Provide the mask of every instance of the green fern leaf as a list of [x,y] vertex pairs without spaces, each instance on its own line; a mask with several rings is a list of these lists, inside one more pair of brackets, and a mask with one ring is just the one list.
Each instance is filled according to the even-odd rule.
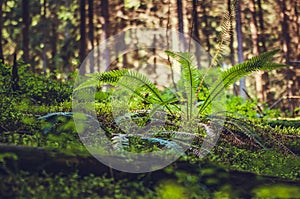
[[186,91],[187,97],[187,101],[186,116],[188,120],[192,118],[193,113],[192,112],[196,98],[195,93],[196,95],[197,86],[199,83],[199,76],[200,74],[196,66],[196,62],[194,58],[191,53],[186,52],[182,53],[183,52],[177,52],[165,51],[165,53],[176,60],[181,64],[182,70],[182,75],[184,83],[185,89],[184,87],[184,91]]
[[74,91],[76,91],[87,88],[92,87],[100,86],[104,84],[110,84],[115,85],[123,75],[127,73],[129,71],[126,69],[122,70],[116,70],[100,73],[87,74],[88,79],[86,80],[74,89]]
[[253,72],[260,70],[271,70],[283,67],[287,66],[286,65],[269,62],[272,57],[278,52],[278,50],[274,50],[272,51],[263,53],[260,55],[254,57],[245,62],[236,65],[227,70],[222,73],[221,77],[212,88],[209,95],[201,106],[199,112],[199,114],[203,112],[206,108],[214,99],[218,97],[221,92],[239,79]]

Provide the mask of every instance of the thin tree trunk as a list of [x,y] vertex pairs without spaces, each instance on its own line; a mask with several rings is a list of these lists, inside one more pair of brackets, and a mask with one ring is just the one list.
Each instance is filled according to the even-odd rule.
[[[29,63],[29,24],[30,26],[29,2],[28,0],[22,0],[22,26],[23,44],[23,49],[22,47],[23,53],[23,60],[26,62],[24,63]],[[32,67],[32,71],[36,70],[35,69],[33,64]]]
[[203,21],[205,25],[204,29],[203,27],[203,32],[206,38],[206,41],[207,51],[210,52],[211,46],[209,38],[210,32],[207,30],[209,26],[208,17],[206,10],[206,5],[205,7],[206,1],[204,0],[202,1],[200,1],[200,5],[203,13]]
[[[231,16],[230,27],[230,40],[229,44],[230,52],[230,57],[231,65],[234,66],[236,64],[235,59],[235,52],[233,44],[234,40],[234,34],[233,27],[232,14],[233,16],[232,9],[232,5],[231,0],[228,0],[227,3],[227,7],[230,18]],[[233,88],[233,94],[237,96],[238,94],[237,87],[236,83],[234,83]]]
[[[183,15],[183,11],[182,0],[177,0],[177,9],[178,25],[178,31],[183,34],[184,34],[184,26]],[[183,36],[184,35],[180,35],[179,42],[180,40],[180,50],[183,51],[185,50],[185,40]]]
[[[256,17],[256,12],[255,1],[253,0],[248,1],[251,14],[250,24],[250,28],[252,41],[252,52],[255,56],[259,55],[258,32],[258,27]],[[261,105],[262,102],[265,101],[265,97],[263,87],[263,72],[259,71],[255,73],[256,85],[256,91],[258,99]]]
[[[43,53],[42,51],[43,57],[43,73],[45,77],[46,74],[47,61],[46,48],[46,40],[47,42],[46,37],[47,33],[46,26],[48,24],[44,23],[43,26],[43,32],[45,36],[43,38]],[[42,18],[45,23],[46,20],[46,16],[47,4],[46,0],[43,0],[43,6],[42,10],[43,8]],[[53,71],[52,69],[51,73]]]
[[2,30],[3,26],[2,15],[3,15],[2,8],[3,0],[0,0],[0,64],[2,60],[2,63],[4,63],[3,49],[2,44]]
[[290,43],[291,39],[289,33],[288,17],[287,13],[286,2],[285,0],[279,0],[279,2],[281,9],[281,15],[280,13],[281,19],[282,37],[282,41],[283,49],[285,57],[286,64],[289,64],[290,62],[290,54],[291,50]]
[[[259,37],[259,41],[261,44],[261,50],[259,47],[259,52],[265,52],[267,51],[265,35],[265,27],[264,22],[263,11],[262,7],[261,0],[257,0],[258,11],[259,25],[260,33]],[[267,72],[262,72],[263,87],[264,95],[264,100],[267,101],[268,101],[269,82],[269,76]]]
[[12,85],[12,90],[15,91],[15,92],[20,90],[19,83],[19,79],[18,70],[17,55],[15,51],[14,56],[12,71],[11,82],[12,83],[11,87]]
[[80,42],[79,57],[81,64],[84,61],[86,53],[86,18],[85,5],[86,1],[84,0],[80,0]]
[[259,23],[260,29],[260,40],[262,47],[262,51],[265,52],[267,51],[266,45],[265,34],[265,29],[264,22],[263,11],[262,7],[261,0],[257,0],[258,10]]
[[[89,47],[92,51],[94,48],[94,23],[93,25],[94,17],[94,7],[93,0],[88,0],[88,16],[89,22],[88,20],[89,30],[89,35],[90,45]],[[91,56],[89,57],[90,61],[90,67],[91,73],[95,71],[94,60],[94,56]]]
[[[68,20],[64,29],[64,44],[61,49],[62,52],[60,54],[63,60],[63,66],[66,74],[68,74],[71,70],[71,66],[69,61],[71,57],[71,55],[70,51],[68,47],[69,46],[71,42],[70,33],[70,28],[69,30],[70,24],[71,22]],[[70,8],[70,4],[69,0],[66,0],[65,4],[66,10],[69,10]]]
[[[197,9],[198,5],[197,4],[197,0],[193,0],[193,23],[192,25],[194,38],[196,41],[200,43],[199,29],[198,22],[199,24],[198,19],[198,13]],[[200,50],[198,45],[196,45],[196,53],[197,65],[200,70],[201,65],[200,67]]]
[[103,18],[102,23],[103,23],[102,28],[102,32],[103,30],[102,35],[103,35],[102,39],[104,39],[108,38],[110,33],[109,32],[110,23],[109,18],[109,1],[107,0],[102,0],[101,3],[101,13],[103,14],[101,14]]
[[[284,0],[279,0],[278,2],[280,6],[281,10],[280,17],[281,15],[281,24],[282,38],[282,42],[283,50],[285,58],[286,64],[289,65],[290,63],[291,48],[290,44],[291,40],[289,33],[288,17],[287,12],[286,1]],[[293,96],[292,89],[292,85],[293,71],[289,68],[287,68],[285,74],[286,74],[287,88],[287,93],[288,97],[291,96]],[[293,104],[290,98],[288,101],[289,111],[292,112],[293,112]]]
[[300,61],[300,21],[299,10],[298,10],[300,7],[300,2],[298,1],[294,1],[294,5],[292,7],[294,8],[293,21],[295,25],[295,31],[296,39],[295,37],[296,41],[295,39],[296,47],[296,57],[295,57],[297,62],[298,62],[299,65]]
[[178,30],[180,33],[184,33],[183,26],[184,28],[183,21],[183,15],[182,4],[182,0],[177,0],[177,6],[178,22]]
[[91,48],[92,50],[94,47],[94,22],[93,24],[94,20],[94,7],[93,0],[88,0],[88,10],[89,26],[89,37]]
[[[57,22],[58,20],[56,10],[55,8],[54,11],[52,11],[53,18],[51,26],[51,35],[52,33],[50,45],[51,45],[51,65],[55,68],[57,67],[56,64],[57,46],[58,37],[57,32]],[[55,3],[57,3],[57,0],[55,0]],[[66,65],[65,67],[67,67]]]
[[[106,41],[110,34],[110,30],[109,11],[109,1],[107,0],[102,0],[101,3],[101,17],[102,27],[101,42]],[[103,56],[103,60],[105,62],[101,63],[103,66],[109,66],[110,58],[109,50],[107,47],[104,49]]]
[[[240,63],[244,62],[243,49],[242,29],[241,15],[241,12],[240,1],[238,0],[236,2],[236,30],[237,34],[238,48],[238,62]],[[246,86],[246,82],[245,78],[241,78],[243,79],[240,79],[240,96],[244,99],[248,98],[247,97],[246,92],[245,94]]]

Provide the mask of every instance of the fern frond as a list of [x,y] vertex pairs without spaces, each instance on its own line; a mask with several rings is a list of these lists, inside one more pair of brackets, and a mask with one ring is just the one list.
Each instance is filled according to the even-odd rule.
[[244,122],[238,119],[234,118],[231,118],[226,121],[227,124],[230,124],[241,130],[241,134],[242,133],[248,137],[249,138],[254,140],[255,142],[256,143],[261,147],[265,149],[267,148],[263,145],[261,140],[259,136],[252,131],[250,129],[247,123]]
[[151,137],[146,137],[136,134],[137,135],[127,134],[115,134],[112,138],[112,145],[114,149],[120,151],[124,149],[128,149],[130,145],[129,139],[133,137],[140,137],[141,139],[150,143],[158,143],[163,146],[171,150],[175,153],[180,155],[184,155],[184,151],[182,147],[176,143],[176,142],[159,138]]
[[232,29],[232,13],[234,12],[226,12],[223,17],[222,24],[221,28],[222,28],[221,34],[220,34],[218,43],[217,44],[216,51],[208,68],[206,72],[201,79],[197,92],[197,96],[199,93],[203,83],[210,69],[217,64],[218,60],[223,56],[224,50],[224,46],[231,42],[230,40],[232,32],[231,27]]
[[[167,101],[163,98],[160,92],[152,82],[145,76],[137,72],[129,70],[123,76],[124,79],[120,79],[118,82],[118,84],[129,90],[141,98],[145,101],[149,103],[154,104],[164,105],[172,115],[172,112],[168,105],[164,102]],[[148,97],[146,97],[139,92],[139,91],[134,89],[132,86],[132,85],[127,84],[128,81],[138,83],[143,87],[149,92],[149,97],[151,94],[152,98]]]
[[224,46],[225,46],[230,42],[231,26],[232,14],[228,12],[226,12],[223,17],[221,25],[221,32],[219,36],[219,40],[217,44],[216,51],[214,55],[211,63],[209,69],[215,65],[216,65],[219,59],[223,56],[224,52]]
[[195,95],[199,79],[198,76],[199,73],[197,69],[197,65],[194,58],[191,53],[183,52],[185,53],[179,52],[177,52],[165,51],[165,53],[176,60],[181,64],[182,70],[182,76],[184,81],[185,91],[187,91],[187,108],[186,112],[188,120],[192,118],[192,115],[193,105],[195,101],[196,97]]
[[129,148],[129,140],[128,135],[124,134],[116,134],[110,139],[112,139],[112,143],[113,149],[120,151],[120,150],[124,149]]
[[55,119],[57,117],[61,116],[68,117],[72,117],[73,115],[73,113],[71,112],[52,112],[54,113],[50,113],[46,115],[38,117],[39,120],[43,119],[50,120]]
[[[100,86],[104,84],[119,85],[129,90],[141,98],[145,101],[152,104],[155,103],[159,104],[166,107],[169,111],[171,113],[173,112],[169,109],[168,105],[154,84],[143,75],[137,72],[126,69],[122,70],[116,70],[100,73],[95,73],[86,75],[91,78],[85,81],[73,90],[76,91],[82,89],[84,89],[90,87]],[[145,88],[148,93],[149,91],[149,95],[150,95],[154,96],[151,98],[149,97],[147,98],[138,90],[133,89],[132,85],[126,83],[125,80],[128,82],[128,80],[130,80],[134,83],[142,84],[141,85],[141,87]],[[169,99],[166,101],[175,101],[170,99]]]
[[263,53],[260,55],[254,57],[249,60],[234,66],[222,73],[222,81],[225,88],[226,88],[239,79],[253,72],[260,70],[272,70],[281,67],[286,66],[284,65],[269,62],[272,57],[278,52],[278,50],[274,50],[272,51]]
[[101,73],[97,73],[89,75],[92,77],[94,77],[100,82],[106,83],[110,83],[114,84],[117,83],[120,79],[121,78],[130,70],[127,69],[124,69],[120,70],[114,70]]
[[269,62],[272,57],[278,52],[278,50],[274,50],[272,51],[263,53],[250,59],[249,60],[242,63],[236,65],[227,70],[222,73],[221,77],[212,88],[209,95],[201,106],[199,111],[199,115],[216,97],[218,97],[221,92],[242,77],[243,77],[255,71],[262,70],[269,70],[276,69],[281,67],[285,67],[287,65],[285,65]]
[[[72,112],[55,112],[42,116],[38,117],[38,120],[44,120],[50,124],[45,128],[43,130],[43,134],[48,134],[57,122],[59,122],[61,117],[68,118],[73,118],[74,113]],[[92,116],[87,114],[82,114],[82,116],[89,119],[90,120],[97,121],[98,123],[98,120]]]
[[144,140],[148,141],[152,143],[160,143],[158,144],[162,145],[171,150],[177,154],[184,155],[184,151],[182,147],[176,143],[176,142],[163,139],[159,138],[149,138],[143,137],[142,140]]
[[87,88],[92,87],[100,86],[104,84],[110,84],[115,85],[124,74],[128,72],[127,68],[123,70],[115,70],[101,73],[97,73],[87,74],[86,76],[90,78],[86,80],[74,89],[74,91],[76,91]]

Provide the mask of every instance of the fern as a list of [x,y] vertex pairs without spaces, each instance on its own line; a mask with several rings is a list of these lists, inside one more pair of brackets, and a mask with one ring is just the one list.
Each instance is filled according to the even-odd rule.
[[194,103],[196,98],[195,97],[195,93],[197,88],[198,82],[198,75],[197,77],[198,72],[194,58],[190,53],[185,53],[177,52],[177,53],[169,51],[165,51],[167,55],[175,59],[181,64],[182,70],[182,74],[184,82],[185,89],[187,92],[187,101],[186,116],[187,120],[190,120],[193,116],[192,112]]
[[253,72],[260,70],[270,70],[277,69],[283,67],[287,66],[286,65],[269,62],[272,57],[278,52],[278,50],[274,50],[272,51],[263,53],[260,55],[256,56],[245,62],[236,65],[225,71],[221,74],[221,77],[217,82],[212,88],[209,95],[201,106],[198,114],[202,113],[212,101],[220,95],[223,90],[227,88],[232,84],[242,77],[243,77]]
[[73,113],[71,112],[53,112],[55,113],[50,113],[46,115],[38,117],[39,120],[44,120],[48,122],[50,124],[47,127],[43,128],[43,134],[45,134],[45,135],[49,133],[56,123],[59,122],[60,119],[58,118],[62,117],[66,117],[70,118],[70,117],[72,118],[73,117]]
[[143,140],[153,144],[158,143],[163,146],[177,154],[183,155],[183,148],[176,143],[176,142],[163,139],[159,138],[151,137],[146,137],[136,134],[137,135],[125,134],[115,134],[112,138],[112,145],[114,149],[120,151],[124,149],[129,149],[130,143],[129,144],[129,139],[133,137],[140,137],[142,141]]
[[129,147],[129,140],[128,135],[124,134],[116,134],[110,139],[112,139],[112,143],[113,149],[120,151],[123,149],[128,149]]
[[[207,76],[210,69],[217,64],[218,60],[223,56],[225,50],[224,47],[227,44],[233,41],[230,41],[230,37],[232,32],[231,30],[232,26],[232,12],[226,12],[223,17],[223,19],[221,27],[222,30],[220,36],[219,35],[219,40],[217,44],[216,51],[208,68],[206,72],[201,79],[201,81],[199,84],[197,91],[197,97],[198,95],[206,77]],[[231,8],[232,10],[233,11],[233,8]]]
[[116,70],[100,73],[87,74],[86,76],[90,78],[88,79],[75,88],[74,91],[76,91],[87,88],[92,87],[100,86],[104,84],[110,84],[115,85],[120,79],[120,78],[124,76],[128,71],[129,70],[126,69],[122,70]]
[[[50,124],[45,128],[43,128],[43,134],[48,134],[54,126],[54,125],[60,121],[60,117],[71,118],[73,118],[73,112],[52,112],[54,113],[50,113],[43,116],[38,117],[39,120],[44,120]],[[93,120],[99,122],[92,116],[87,114],[83,114],[83,117],[85,117],[89,119],[89,120]]]
[[[212,67],[217,64],[218,60],[223,56],[225,50],[224,47],[225,46],[230,42],[231,26],[231,22],[232,14],[231,14],[228,12],[226,12],[223,17],[221,28],[222,29],[218,40],[219,40],[217,44],[216,51],[213,57],[209,68],[208,69],[208,70]],[[231,13],[233,13],[232,11]]]

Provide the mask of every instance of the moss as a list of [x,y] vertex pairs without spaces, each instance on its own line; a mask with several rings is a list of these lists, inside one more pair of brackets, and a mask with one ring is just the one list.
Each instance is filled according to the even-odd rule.
[[289,185],[290,186],[284,185],[280,185],[274,185],[262,186],[257,188],[252,191],[254,194],[256,198],[267,198],[271,199],[276,198],[283,198],[281,199],[288,198],[296,198],[300,197],[300,187]]

